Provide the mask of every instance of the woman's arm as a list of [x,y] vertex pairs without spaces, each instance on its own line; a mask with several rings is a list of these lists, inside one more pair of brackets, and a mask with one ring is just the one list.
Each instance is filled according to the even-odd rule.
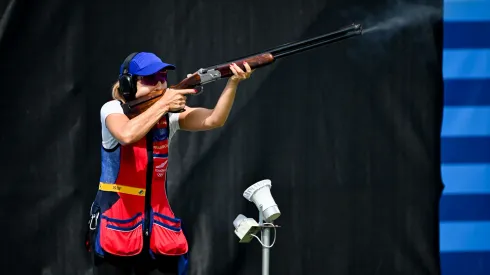
[[105,122],[108,129],[115,138],[123,145],[133,143],[138,141],[146,135],[154,125],[158,122],[160,118],[170,110],[175,109],[181,109],[185,103],[184,95],[196,92],[192,89],[178,90],[168,89],[162,97],[162,98],[155,103],[145,111],[134,118],[130,120],[126,115],[117,113],[108,115]]
[[144,112],[130,120],[126,115],[115,113],[108,115],[105,122],[108,129],[115,138],[123,145],[134,143],[144,137],[161,117],[168,112],[168,107],[163,106],[157,102]]
[[182,112],[179,116],[179,124],[181,130],[192,131],[203,131],[221,127],[224,125],[228,117],[234,102],[236,91],[239,83],[243,80],[249,78],[252,72],[253,72],[248,64],[244,63],[246,69],[246,73],[239,67],[233,63],[230,68],[234,75],[229,79],[214,109],[186,107],[186,111]]

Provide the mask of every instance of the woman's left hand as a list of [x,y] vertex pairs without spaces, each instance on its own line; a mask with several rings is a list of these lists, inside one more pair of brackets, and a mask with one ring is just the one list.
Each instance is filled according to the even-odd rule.
[[237,82],[237,83],[241,81],[249,78],[253,72],[253,71],[247,62],[244,62],[243,64],[246,70],[246,72],[243,71],[239,66],[234,63],[233,63],[229,66],[231,71],[233,72],[233,76],[231,76],[230,80]]

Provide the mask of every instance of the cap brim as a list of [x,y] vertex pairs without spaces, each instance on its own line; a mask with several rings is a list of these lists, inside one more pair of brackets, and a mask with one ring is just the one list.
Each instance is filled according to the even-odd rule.
[[157,62],[152,64],[151,64],[133,73],[134,75],[138,75],[145,76],[154,74],[163,69],[174,70],[175,70],[176,67],[174,65],[161,62]]

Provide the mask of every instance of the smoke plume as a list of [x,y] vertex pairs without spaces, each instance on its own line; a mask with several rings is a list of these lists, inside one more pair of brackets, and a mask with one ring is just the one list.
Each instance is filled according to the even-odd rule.
[[[439,8],[425,4],[409,3],[404,3],[401,1],[396,1],[373,10],[374,9],[367,10],[361,6],[353,7],[350,11],[346,11],[345,17],[350,19],[354,22],[363,24],[363,34],[354,40],[355,46],[346,48],[345,52],[348,58],[363,66],[363,72],[376,74],[371,69],[377,66],[390,66],[397,61],[393,56],[393,51],[400,51],[404,46],[408,49],[416,47],[425,48],[416,56],[420,60],[426,60],[423,62],[432,62],[437,56],[434,46],[437,42],[439,38],[435,36],[439,30],[441,19],[442,21],[442,8]],[[403,46],[399,45],[399,41],[405,44]]]
[[381,32],[388,35],[392,34],[405,28],[422,26],[427,24],[431,24],[436,21],[441,19],[442,15],[442,10],[435,7],[421,4],[411,4],[399,2],[392,7],[383,11],[381,14],[368,17],[363,24],[364,26],[363,34],[370,34],[374,32],[382,34]]

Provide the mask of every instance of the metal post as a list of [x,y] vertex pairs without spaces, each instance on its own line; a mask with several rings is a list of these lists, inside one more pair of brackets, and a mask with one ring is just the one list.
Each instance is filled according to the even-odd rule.
[[264,245],[262,249],[262,275],[269,275],[269,258],[270,248],[267,246],[270,246],[270,228],[264,228],[263,231],[262,237],[262,241]]
[[261,240],[263,244],[262,251],[262,275],[269,275],[269,265],[270,247],[269,249],[270,243],[270,228],[264,226],[263,219],[262,211],[259,211],[259,224],[261,227]]

